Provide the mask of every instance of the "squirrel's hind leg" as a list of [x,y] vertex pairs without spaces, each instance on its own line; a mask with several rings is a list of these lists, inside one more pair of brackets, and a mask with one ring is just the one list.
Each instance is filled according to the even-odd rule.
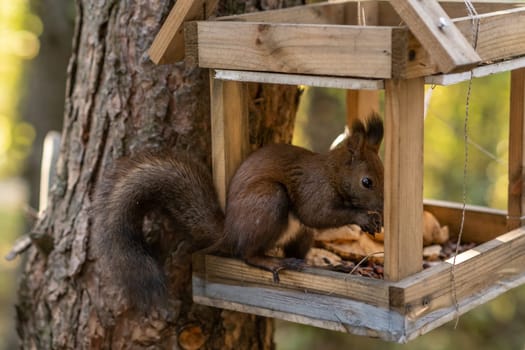
[[313,245],[314,241],[314,236],[312,230],[307,227],[302,226],[300,230],[296,235],[293,240],[287,243],[284,247],[284,251],[285,257],[289,257],[301,259],[305,258],[308,252]]

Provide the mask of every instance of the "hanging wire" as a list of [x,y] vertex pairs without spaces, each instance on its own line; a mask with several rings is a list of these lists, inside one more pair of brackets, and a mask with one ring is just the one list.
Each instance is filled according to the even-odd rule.
[[[452,290],[456,313],[454,329],[457,329],[459,321],[459,303],[457,297],[456,276],[455,272],[456,260],[458,254],[464,228],[466,210],[467,192],[468,157],[469,156],[468,149],[468,124],[470,108],[470,102],[472,86],[473,74],[472,69],[470,72],[470,78],[468,83],[465,107],[465,113],[463,133],[464,133],[464,156],[463,179],[463,189],[462,197],[463,201],[462,205],[461,216],[460,230],[459,230],[455,253],[452,264],[451,273]],[[478,13],[470,0],[464,0],[465,5],[472,20],[472,40],[474,49],[476,49],[478,40],[479,28],[480,23]]]

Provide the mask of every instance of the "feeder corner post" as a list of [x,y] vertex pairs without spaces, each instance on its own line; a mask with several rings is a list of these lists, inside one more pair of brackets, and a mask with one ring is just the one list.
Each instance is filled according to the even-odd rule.
[[385,193],[384,205],[385,249],[385,280],[398,281],[422,270],[422,237],[421,233],[423,229],[423,146],[424,78],[419,78],[405,80],[394,79],[385,81],[385,181],[384,185]]
[[227,189],[231,178],[236,170],[247,155],[249,150],[249,136],[247,90],[247,84],[240,82],[219,80],[214,77],[214,70],[210,70],[210,93],[211,115],[212,145],[212,158],[213,178],[220,204],[225,209]]
[[524,224],[522,218],[525,213],[525,192],[523,189],[524,183],[525,155],[524,151],[525,131],[525,67],[511,71],[510,88],[510,101],[509,142],[508,183],[508,208],[507,227],[509,230],[518,228]]

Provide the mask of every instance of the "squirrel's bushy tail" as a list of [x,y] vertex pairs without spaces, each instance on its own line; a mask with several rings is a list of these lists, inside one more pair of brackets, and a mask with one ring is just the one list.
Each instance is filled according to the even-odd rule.
[[166,300],[166,286],[164,274],[160,263],[153,255],[143,233],[143,217],[152,210],[167,213],[173,221],[176,234],[184,234],[191,238],[195,249],[200,249],[208,246],[215,242],[223,235],[224,215],[218,203],[210,172],[205,166],[191,159],[189,155],[181,154],[176,156],[144,154],[133,158],[120,160],[110,174],[104,178],[95,195],[93,208],[94,224],[94,250],[100,264],[101,272],[118,282],[124,289],[131,303],[140,310],[145,310]]

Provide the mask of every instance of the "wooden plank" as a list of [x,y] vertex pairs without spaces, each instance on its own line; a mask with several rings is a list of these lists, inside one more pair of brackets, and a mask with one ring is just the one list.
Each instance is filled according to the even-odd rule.
[[307,268],[302,271],[282,270],[279,275],[280,279],[278,284],[274,283],[272,273],[250,266],[239,260],[208,255],[198,259],[204,259],[199,264],[204,267],[203,278],[210,282],[217,282],[231,284],[253,283],[261,286],[274,287],[295,290],[301,293],[315,293],[336,296],[341,296],[368,303],[368,304],[388,308],[389,303],[388,286],[386,281],[358,276],[351,276],[347,274],[315,268]]
[[[343,332],[375,337],[390,341],[405,343],[440,326],[456,317],[456,307],[451,305],[433,308],[433,300],[427,299],[426,307],[432,309],[428,312],[408,305],[403,311],[408,313],[405,317],[394,310],[370,305],[345,298],[334,296],[319,295],[314,293],[287,290],[276,287],[272,288],[250,283],[245,283],[238,285],[211,282],[204,277],[204,258],[194,259],[193,291],[195,303],[285,320]],[[458,298],[459,315],[491,300],[509,290],[525,283],[525,272],[521,271],[514,274],[501,274],[496,283],[476,289],[467,296]]]
[[[513,70],[519,69],[525,67],[525,57],[519,57],[517,58],[511,59],[496,63],[483,65],[475,68],[471,71],[474,78],[478,78]],[[424,79],[426,84],[443,85],[450,85],[466,81],[470,79],[470,72],[462,72],[460,73],[439,74],[437,75],[428,76]]]
[[[485,243],[461,254],[456,258],[455,275],[455,281],[456,295],[458,300],[469,298],[474,294],[479,292],[498,281],[518,275],[525,272],[525,230],[523,227],[500,236],[496,239]],[[451,276],[452,258],[445,263],[421,272],[390,287],[391,304],[393,308],[405,309],[409,318],[420,317],[433,311],[454,305],[453,284]]]
[[292,24],[281,24],[250,22],[205,22],[199,21],[187,24],[187,37],[195,37],[196,46],[187,49],[187,55],[191,54],[200,67],[237,70],[268,71],[283,73],[295,73],[376,78],[389,78],[391,73],[391,27],[371,27],[365,30],[357,26]]
[[250,285],[227,285],[210,283],[200,280],[194,276],[193,280],[194,302],[200,304],[268,317],[276,318],[337,331],[402,343],[404,338],[403,333],[404,325],[403,316],[394,311],[345,298],[305,293]]
[[[359,119],[364,120],[372,111],[379,112],[379,90],[366,91],[358,89],[348,89],[346,96],[346,125],[351,126],[355,120]],[[375,1],[368,2],[358,2],[356,7],[347,6],[346,13],[347,24],[354,21],[357,25],[364,26],[373,26],[378,25],[379,17],[379,3]]]
[[357,8],[357,3],[353,1],[347,1],[343,2],[326,2],[297,6],[288,8],[254,12],[236,15],[226,16],[216,18],[215,20],[220,21],[253,22],[278,23],[291,23],[314,24],[345,24],[345,12],[347,8]]
[[508,230],[523,226],[523,218],[525,214],[525,197],[524,184],[523,180],[525,175],[525,152],[524,154],[525,143],[525,67],[511,72],[510,93],[510,116],[509,139],[509,151],[508,174],[509,179],[508,190]]
[[[458,307],[459,315],[462,315],[478,306],[485,304],[506,292],[521,285],[525,284],[525,271],[517,275],[499,280],[495,283],[473,294],[469,297],[463,298],[459,300]],[[407,342],[444,324],[455,319],[458,316],[455,305],[438,309],[414,319],[407,317],[406,330],[406,337],[403,341]]]
[[211,115],[212,143],[212,156],[213,176],[219,200],[223,208],[225,207],[226,195],[230,179],[242,161],[247,155],[249,151],[249,141],[248,110],[246,84],[238,82],[217,80],[210,76],[210,93]]
[[162,64],[173,63],[182,60],[184,56],[185,42],[184,44],[183,22],[186,21],[204,19],[208,18],[215,10],[218,0],[177,0],[175,4],[155,38],[151,46],[148,51],[151,60],[156,64]]
[[384,88],[384,81],[380,79],[367,79],[353,78],[331,77],[309,75],[289,74],[261,72],[242,71],[234,70],[222,70],[218,69],[214,71],[215,79],[228,80],[243,82],[252,82],[276,84],[295,85],[302,85],[345,89],[368,90],[379,90]]
[[[327,24],[368,25],[398,26],[403,25],[403,21],[395,11],[388,1],[379,1],[367,0],[365,1],[351,0],[345,1],[330,1],[287,8],[247,13],[236,15],[219,17],[214,19],[220,21],[261,22],[282,23]],[[479,14],[503,10],[524,6],[524,4],[510,1],[494,2],[481,2],[473,1]],[[455,18],[467,16],[468,14],[464,3],[456,1],[439,1],[442,7],[450,18]],[[364,22],[362,18],[363,13],[365,17]]]
[[347,2],[344,10],[345,16],[345,20],[344,24],[351,25],[370,26],[379,25],[379,1],[359,1],[353,4]]
[[385,237],[385,279],[396,281],[422,270],[422,255],[423,207],[422,198],[423,182],[423,131],[424,97],[424,82],[422,78],[408,80],[386,80],[385,85],[385,177],[384,190],[385,206],[384,215]]
[[392,58],[392,77],[398,79],[409,79],[419,77],[425,77],[440,72],[439,68],[434,57],[424,48],[412,33],[408,31],[404,31],[400,29],[395,29],[393,37],[393,52],[395,53]]
[[[476,50],[482,61],[493,61],[523,55],[525,54],[525,7],[517,8],[479,15],[480,24]],[[473,35],[473,26],[471,18],[458,18],[453,21],[457,27],[471,44],[474,44]]]
[[[431,0],[422,1],[418,0],[390,0],[391,4],[423,46],[432,56],[441,71],[446,73],[455,69],[472,67],[481,61],[479,56],[463,35],[455,26],[436,0]],[[443,22],[446,26],[440,26]]]
[[[493,209],[477,206],[467,205],[462,240],[466,242],[484,243],[508,231],[507,226],[507,215],[506,211]],[[456,238],[459,231],[462,213],[462,204],[443,201],[431,200],[424,200],[424,209],[435,215],[441,225],[447,225],[450,231],[451,237]]]
[[[519,68],[524,66],[525,44],[525,7],[519,7],[514,9],[484,14],[480,15],[480,25],[477,46],[477,51],[483,62],[495,63],[477,67],[473,69],[474,76],[479,77]],[[400,48],[393,47],[393,52],[401,52],[403,60],[393,61],[393,77],[407,78],[430,75],[439,73],[438,62],[415,38],[411,33],[405,42],[400,40],[393,43]],[[470,79],[470,72],[457,72],[427,77],[426,82],[432,84],[449,85]],[[458,18],[452,20],[468,40],[472,41],[472,20],[468,18]],[[494,61],[507,59],[498,63]]]
[[351,126],[356,119],[360,119],[364,120],[372,111],[379,112],[379,90],[348,90],[346,97],[346,106],[347,116],[346,121],[347,125]]
[[[393,8],[389,1],[377,1],[379,9],[378,10],[379,24],[389,26],[399,26],[404,24],[403,21]],[[482,1],[473,1],[474,6],[479,14],[504,10],[514,8],[525,6],[525,3],[518,3],[511,0],[509,1],[488,2]],[[463,1],[440,1],[439,3],[443,9],[451,19],[469,16],[468,11]]]
[[201,265],[194,265],[193,284],[193,300],[200,304],[269,317],[274,317],[289,321],[301,323],[338,331],[396,341],[403,338],[404,320],[402,315],[385,307],[380,307],[346,298],[338,297],[334,295],[319,294],[306,291],[282,289],[277,286],[270,286],[255,284],[247,282],[233,284],[213,282],[206,279]]

